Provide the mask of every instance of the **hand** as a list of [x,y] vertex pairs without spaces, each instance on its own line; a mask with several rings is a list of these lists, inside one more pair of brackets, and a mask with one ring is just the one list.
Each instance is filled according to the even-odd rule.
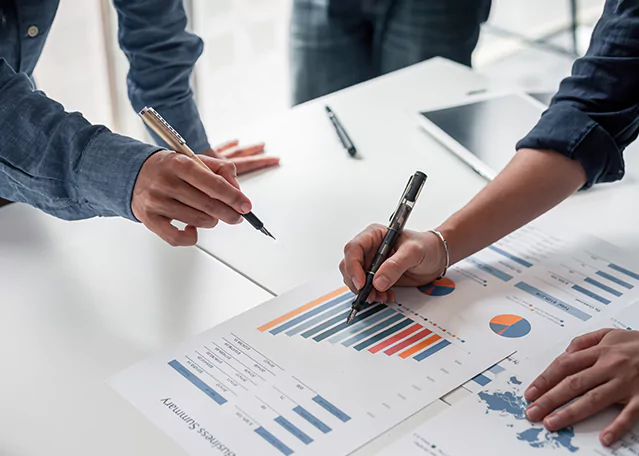
[[[432,233],[423,233],[411,231],[404,231],[397,240],[394,251],[378,270],[373,281],[374,290],[369,297],[369,301],[386,302],[393,302],[395,298],[394,292],[390,289],[393,285],[408,286],[419,286],[427,284],[436,279],[443,271],[445,267],[445,251],[440,239]],[[340,262],[340,268],[345,284],[350,288],[352,292],[356,293],[364,286],[366,279],[366,270],[370,265],[387,231],[386,227],[376,224],[370,226],[346,245],[344,249],[345,258]]]
[[[585,419],[614,404],[622,405],[623,409],[614,421],[600,435],[600,441],[605,446],[610,446],[634,425],[639,417],[639,332],[629,330],[604,329],[581,336],[573,340],[564,354],[558,357],[528,388],[525,393],[526,400],[533,402],[527,410],[527,417],[534,422],[542,421],[549,431],[557,431]],[[556,410],[569,403],[564,409]]]
[[[134,187],[131,205],[134,216],[148,228],[172,246],[189,246],[197,243],[197,228],[214,228],[220,220],[230,224],[239,224],[242,220],[241,215],[249,212],[252,206],[250,201],[239,189],[236,173],[235,165],[228,161],[216,159],[205,156],[199,156],[212,171],[206,170],[194,160],[186,156],[168,151],[159,151],[149,157],[142,166]],[[180,230],[171,224],[172,219],[188,224],[184,230]]]
[[265,145],[262,143],[250,146],[239,146],[239,141],[233,140],[209,150],[203,153],[213,158],[231,160],[236,166],[238,175],[244,174],[261,169],[279,165],[280,160],[276,157],[263,156]]

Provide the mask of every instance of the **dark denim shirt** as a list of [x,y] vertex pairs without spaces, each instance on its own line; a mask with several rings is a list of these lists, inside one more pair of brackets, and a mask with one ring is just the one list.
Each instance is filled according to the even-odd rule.
[[[0,0],[0,198],[28,203],[58,217],[71,220],[99,216],[121,216],[134,220],[130,203],[135,180],[144,161],[159,148],[113,133],[103,126],[92,125],[79,114],[65,112],[62,106],[34,89],[32,76],[57,10],[59,0]],[[192,70],[203,49],[203,43],[199,38],[185,31],[187,21],[182,0],[114,0],[119,22],[119,43],[131,63],[127,83],[129,96],[134,109],[139,111],[146,105],[155,107],[182,135],[196,152],[202,152],[210,147],[194,101],[189,81]]]
[[635,0],[607,0],[603,14],[596,26],[587,54],[575,62],[571,76],[563,81],[549,108],[543,115],[536,127],[522,140],[518,143],[517,148],[547,149],[556,151],[581,163],[587,174],[587,187],[599,182],[609,182],[621,179],[624,174],[623,150],[636,138],[639,131],[639,2]]

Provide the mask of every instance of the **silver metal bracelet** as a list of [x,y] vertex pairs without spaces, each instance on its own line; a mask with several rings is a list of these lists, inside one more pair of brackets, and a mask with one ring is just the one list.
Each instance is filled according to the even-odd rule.
[[444,247],[446,256],[446,262],[445,267],[443,272],[439,277],[440,279],[444,277],[445,276],[450,265],[450,262],[449,247],[447,242],[443,235],[437,230],[433,229],[428,231],[428,232],[432,233],[438,237],[441,241]]

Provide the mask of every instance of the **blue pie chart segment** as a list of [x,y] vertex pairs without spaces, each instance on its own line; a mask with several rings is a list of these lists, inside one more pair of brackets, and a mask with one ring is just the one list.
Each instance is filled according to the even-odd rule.
[[530,333],[531,329],[531,325],[528,320],[516,315],[501,315],[491,319],[490,326],[491,330],[502,337],[511,338],[519,338],[524,337]]
[[418,287],[419,291],[427,295],[439,297],[448,295],[452,293],[455,289],[455,283],[451,280],[447,278],[442,278],[436,280],[430,284]]

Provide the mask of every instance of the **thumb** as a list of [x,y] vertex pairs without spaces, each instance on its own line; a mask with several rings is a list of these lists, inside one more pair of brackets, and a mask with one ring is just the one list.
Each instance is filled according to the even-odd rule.
[[400,246],[397,251],[382,264],[375,275],[373,283],[376,290],[381,291],[385,291],[392,287],[402,276],[407,271],[419,263],[419,251],[412,243],[405,243]]

